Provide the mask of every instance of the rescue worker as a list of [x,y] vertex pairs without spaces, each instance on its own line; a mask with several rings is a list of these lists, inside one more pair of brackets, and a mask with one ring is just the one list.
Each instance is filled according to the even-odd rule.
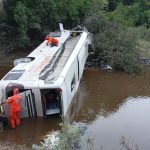
[[11,104],[10,113],[10,124],[12,128],[13,128],[17,127],[15,126],[15,122],[16,120],[16,125],[19,126],[20,124],[20,117],[21,103],[21,97],[19,91],[18,87],[17,89],[16,87],[13,91],[13,93],[14,95],[7,99],[6,102],[6,103]]
[[46,45],[57,46],[58,46],[58,40],[56,38],[50,37],[46,37],[45,40],[47,40]]

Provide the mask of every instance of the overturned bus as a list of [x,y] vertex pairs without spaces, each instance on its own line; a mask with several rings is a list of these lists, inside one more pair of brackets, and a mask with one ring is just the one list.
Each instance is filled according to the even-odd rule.
[[[62,24],[60,24],[61,30],[58,32],[54,32],[49,34],[50,37],[55,37],[58,41],[58,46],[53,46],[47,45],[45,41],[25,58],[18,59],[14,61],[15,67],[11,70],[1,79],[0,84],[0,101],[3,102],[9,97],[13,95],[13,89],[17,87],[20,91],[22,97],[21,106],[21,117],[34,117],[39,116],[43,117],[54,114],[60,114],[63,118],[66,114],[72,99],[78,88],[80,80],[82,76],[84,68],[85,63],[88,56],[88,47],[91,41],[89,34],[86,30],[64,30]],[[9,116],[10,105],[3,104],[3,109],[6,115]]]

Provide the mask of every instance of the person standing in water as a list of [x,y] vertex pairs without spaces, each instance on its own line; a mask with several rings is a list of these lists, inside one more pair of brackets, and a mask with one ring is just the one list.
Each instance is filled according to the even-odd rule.
[[[16,87],[13,91],[13,93],[14,95],[10,97],[6,100],[6,104],[7,103],[11,105],[10,110],[10,122],[11,128],[15,128],[17,124],[17,126],[20,126],[20,118],[21,104],[21,96],[19,92],[19,89],[17,88]],[[15,124],[16,121],[16,125]]]

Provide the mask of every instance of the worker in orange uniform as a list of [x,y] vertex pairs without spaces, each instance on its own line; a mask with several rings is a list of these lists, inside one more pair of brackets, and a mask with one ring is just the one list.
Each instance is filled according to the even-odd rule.
[[56,38],[50,37],[46,37],[45,40],[47,40],[46,45],[57,46],[58,46],[58,40]]
[[7,99],[6,102],[7,103],[11,104],[10,113],[10,123],[12,128],[13,128],[17,127],[15,126],[15,122],[16,120],[16,125],[19,126],[20,124],[20,117],[21,103],[21,97],[19,91],[18,87],[17,89],[16,87],[13,91],[13,93],[14,95]]

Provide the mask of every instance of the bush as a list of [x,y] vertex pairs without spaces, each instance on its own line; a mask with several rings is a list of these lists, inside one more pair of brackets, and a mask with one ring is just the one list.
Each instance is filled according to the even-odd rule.
[[138,38],[143,40],[150,41],[150,29],[147,28],[143,26],[135,28],[131,28],[131,30],[135,32],[138,37]]
[[140,10],[138,6],[138,4],[136,4],[129,6],[125,6],[122,4],[120,4],[114,11],[109,13],[108,16],[110,19],[127,26],[136,26],[136,25],[140,18],[140,14],[141,14]]
[[87,18],[85,22],[85,24],[89,31],[93,33],[93,43],[97,53],[102,61],[110,65],[115,68],[127,71],[128,72],[136,72],[137,69],[139,65],[138,66],[137,62],[139,55],[139,50],[137,49],[138,45],[136,34],[135,34],[119,24],[115,23],[117,22],[108,21],[101,15],[94,15],[92,16]]
[[44,141],[44,143],[42,143],[43,147],[44,150],[68,150],[77,148],[79,146],[82,133],[82,131],[79,126],[73,125],[72,125],[67,121],[65,121],[63,125],[62,123],[62,129],[61,131],[57,131],[55,135],[55,139],[50,133],[48,136]]
[[43,36],[44,36],[50,32],[50,31],[57,30],[59,26],[58,23],[61,22],[65,25],[66,28],[71,28],[81,23],[86,14],[87,10],[89,9],[90,3],[91,0],[67,0],[61,1],[49,0],[43,1],[39,0],[33,1],[29,0],[23,1],[25,0],[7,0],[6,6],[7,18],[7,23],[12,26],[16,26],[17,32],[18,38],[17,36],[18,47],[25,48],[35,43],[36,45],[40,43],[37,37],[41,37],[43,38],[39,40],[44,40]]

